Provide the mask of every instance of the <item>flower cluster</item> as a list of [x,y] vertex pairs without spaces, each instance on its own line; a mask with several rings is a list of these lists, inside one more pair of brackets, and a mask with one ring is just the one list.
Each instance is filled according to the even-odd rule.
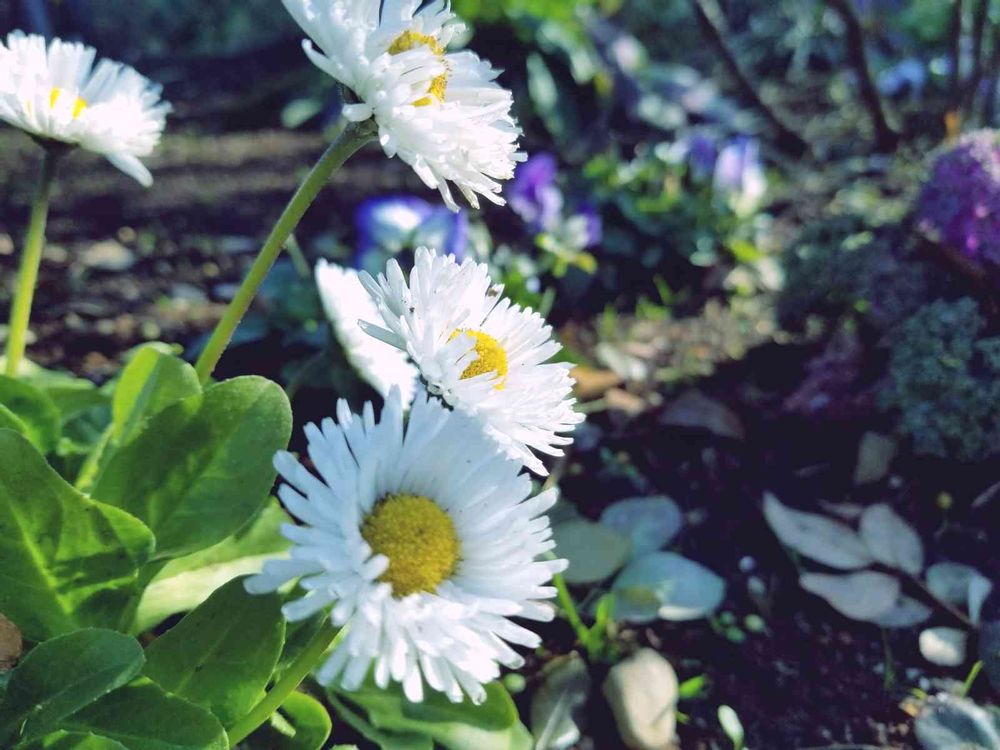
[[952,148],[940,155],[934,163],[931,175],[918,198],[917,213],[920,226],[967,260],[981,267],[1000,267],[1000,139],[995,131],[979,131],[965,136]]
[[[498,677],[500,666],[517,667],[523,660],[511,646],[536,647],[540,638],[511,619],[551,620],[552,576],[565,568],[566,561],[539,559],[555,548],[546,511],[556,500],[553,489],[532,497],[531,472],[546,474],[540,455],[559,456],[582,417],[574,411],[569,364],[549,362],[559,349],[544,318],[503,298],[485,266],[465,257],[466,220],[463,214],[448,215],[417,198],[397,197],[363,203],[358,215],[357,271],[322,262],[315,273],[328,317],[351,365],[386,398],[380,420],[369,402],[358,417],[341,401],[334,419],[307,428],[309,468],[284,452],[274,462],[285,481],[279,496],[300,525],[287,525],[283,532],[293,543],[290,559],[272,561],[246,584],[251,592],[271,592],[297,580],[306,595],[285,605],[286,618],[297,621],[332,606],[330,620],[344,631],[341,642],[318,672],[319,681],[353,691],[370,677],[381,688],[398,681],[411,701],[420,701],[427,687],[456,700],[484,701],[486,683]],[[376,120],[381,144],[389,156],[400,155],[457,212],[448,184],[453,182],[475,207],[478,194],[502,204],[499,181],[513,176],[519,131],[510,116],[511,94],[493,83],[496,72],[472,54],[444,51],[458,28],[444,3],[407,0],[284,0],[286,6],[319,48],[307,41],[305,50],[314,63],[346,86],[359,101],[345,107],[349,120]],[[416,241],[434,242],[443,253],[417,246],[408,276],[396,258]],[[555,215],[538,216],[538,229],[553,229],[561,217],[561,200]]]

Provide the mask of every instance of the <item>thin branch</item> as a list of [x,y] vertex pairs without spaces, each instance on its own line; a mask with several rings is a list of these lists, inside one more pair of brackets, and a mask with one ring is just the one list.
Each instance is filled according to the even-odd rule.
[[996,106],[997,89],[1000,84],[1000,24],[994,24],[993,29],[993,45],[986,73],[988,84],[982,103],[982,121],[984,126],[992,127],[994,122]]
[[726,42],[728,31],[727,24],[720,8],[715,0],[691,0],[693,10],[705,34],[718,50],[727,69],[744,96],[752,102],[775,132],[777,145],[797,158],[811,151],[809,144],[770,106],[766,103]]
[[963,0],[952,0],[952,13],[950,25],[950,54],[951,68],[950,75],[951,109],[956,109],[961,95],[961,47],[963,27]]
[[972,38],[973,42],[972,59],[973,66],[969,78],[964,85],[962,107],[963,118],[971,117],[974,104],[983,75],[984,61],[984,44],[990,0],[980,0],[975,12],[973,22]]
[[889,124],[881,98],[872,77],[867,55],[864,34],[861,23],[849,0],[826,0],[840,17],[846,28],[848,56],[858,79],[861,97],[867,109],[875,131],[875,149],[880,152],[892,152],[898,144],[900,137],[898,132]]

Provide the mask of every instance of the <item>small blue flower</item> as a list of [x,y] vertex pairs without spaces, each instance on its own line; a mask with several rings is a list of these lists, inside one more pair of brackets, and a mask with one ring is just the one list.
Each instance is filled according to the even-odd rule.
[[554,155],[547,153],[539,153],[517,167],[514,177],[507,189],[506,194],[510,207],[535,231],[553,231],[560,220],[564,201],[562,193],[556,184],[558,173],[558,165]]
[[741,215],[751,214],[759,205],[767,189],[767,181],[760,155],[760,148],[757,140],[746,136],[736,136],[720,152],[716,161],[713,181],[716,192],[726,200],[734,211]]
[[582,218],[585,228],[585,241],[584,248],[589,248],[600,244],[603,238],[603,221],[595,206],[590,203],[584,203],[579,208],[576,215]]
[[686,159],[693,178],[700,181],[708,179],[715,169],[717,157],[717,148],[715,140],[703,133],[697,133],[688,138],[686,144]]
[[355,267],[375,273],[383,268],[387,259],[406,249],[421,246],[431,247],[443,254],[453,254],[459,262],[465,257],[468,237],[468,217],[464,211],[453,212],[442,206],[436,206],[415,196],[398,195],[369,199],[359,206],[354,216],[358,239],[355,257]]

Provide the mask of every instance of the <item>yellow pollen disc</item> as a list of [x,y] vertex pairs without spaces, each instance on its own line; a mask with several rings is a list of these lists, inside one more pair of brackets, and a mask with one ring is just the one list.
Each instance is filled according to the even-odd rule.
[[468,379],[486,373],[495,372],[497,383],[495,387],[498,391],[505,387],[508,370],[508,361],[506,351],[495,338],[482,331],[467,329],[458,329],[451,334],[449,342],[461,334],[471,335],[475,340],[475,349],[478,356],[476,360],[469,364],[461,375],[461,379]]
[[385,555],[389,561],[388,567],[379,580],[391,584],[394,596],[398,598],[421,591],[434,592],[440,583],[452,575],[460,557],[460,544],[451,517],[428,497],[406,493],[387,494],[378,502],[363,524],[361,534],[374,553]]
[[[409,30],[399,36],[388,49],[389,53],[393,55],[408,51],[420,46],[426,46],[438,57],[443,61],[446,50],[437,39],[432,36]],[[443,73],[432,80],[428,90],[428,95],[417,100],[412,104],[419,107],[431,105],[436,100],[443,103],[448,83],[447,73]]]
[[[83,99],[77,96],[73,104],[72,115],[74,119],[80,116],[89,104]],[[50,108],[55,108],[56,105],[63,93],[62,89],[58,87],[53,87],[50,93],[49,104]]]

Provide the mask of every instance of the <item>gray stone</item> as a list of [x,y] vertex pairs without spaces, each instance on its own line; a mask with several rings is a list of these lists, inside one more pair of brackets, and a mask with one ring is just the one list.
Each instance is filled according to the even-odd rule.
[[666,750],[671,747],[675,737],[676,723],[676,708],[678,697],[678,682],[676,674],[670,663],[654,650],[645,648],[613,667],[603,685],[603,692],[613,712],[620,736],[627,747],[633,750]]
[[887,476],[892,462],[896,456],[898,449],[896,441],[891,438],[881,434],[869,431],[864,434],[859,445],[858,458],[854,476],[854,485],[859,485],[877,482]]
[[81,253],[80,260],[86,267],[98,270],[112,272],[121,272],[129,269],[137,262],[133,252],[115,240],[107,240],[96,243]]

